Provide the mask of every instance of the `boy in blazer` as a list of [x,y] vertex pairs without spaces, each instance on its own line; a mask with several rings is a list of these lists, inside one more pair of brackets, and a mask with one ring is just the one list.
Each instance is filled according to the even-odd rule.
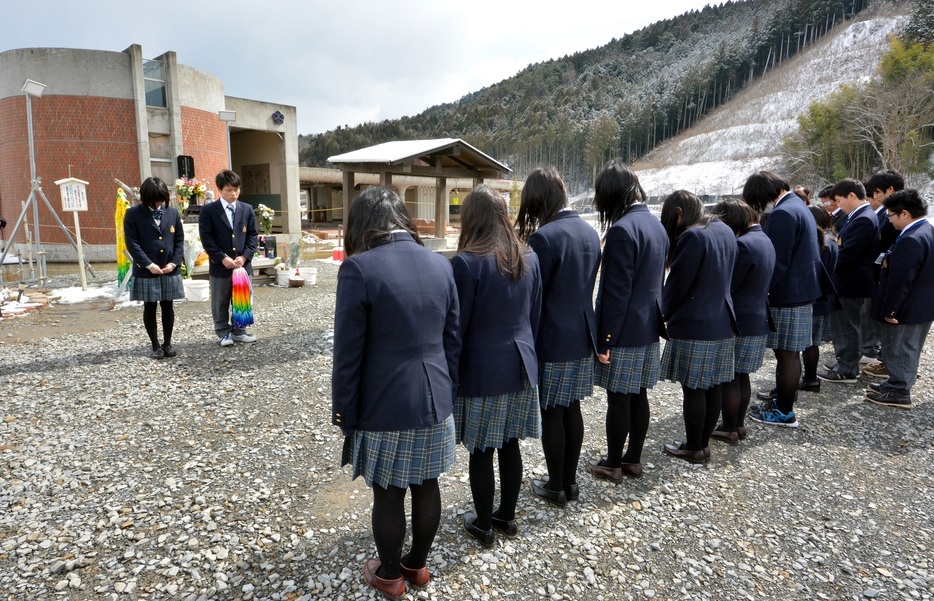
[[906,408],[911,408],[910,391],[916,380],[921,350],[934,318],[934,304],[930,300],[934,294],[934,229],[926,218],[927,206],[916,190],[906,189],[890,195],[884,202],[889,220],[899,233],[893,245],[886,253],[882,263],[880,281],[872,302],[872,317],[881,322],[881,337],[889,378],[881,384],[872,383],[866,399],[877,404]]
[[251,343],[256,341],[255,337],[247,333],[245,329],[234,329],[230,321],[233,269],[244,267],[248,274],[252,274],[251,261],[257,245],[258,233],[255,215],[251,205],[238,201],[242,181],[238,174],[228,169],[216,174],[215,183],[219,191],[220,199],[202,206],[199,217],[199,232],[203,248],[209,257],[209,283],[211,308],[215,331],[218,337],[220,346],[231,346],[234,342]]

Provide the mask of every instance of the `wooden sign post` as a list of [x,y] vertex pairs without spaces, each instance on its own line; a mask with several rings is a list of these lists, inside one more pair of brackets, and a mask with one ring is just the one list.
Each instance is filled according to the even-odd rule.
[[54,182],[60,187],[63,211],[73,213],[74,219],[80,277],[82,290],[87,292],[87,284],[79,217],[78,212],[88,210],[86,187],[89,182],[70,177]]

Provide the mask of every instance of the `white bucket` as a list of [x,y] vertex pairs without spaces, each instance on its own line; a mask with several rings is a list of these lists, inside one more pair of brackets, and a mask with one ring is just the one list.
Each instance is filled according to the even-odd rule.
[[285,287],[289,287],[289,280],[290,276],[294,273],[292,270],[277,270],[276,273],[277,282],[276,282],[278,286]]
[[316,285],[317,268],[305,268],[299,267],[298,270],[300,276],[305,279],[307,285]]
[[183,280],[185,290],[186,300],[196,302],[203,302],[208,301],[210,296],[208,280],[202,280],[186,279]]

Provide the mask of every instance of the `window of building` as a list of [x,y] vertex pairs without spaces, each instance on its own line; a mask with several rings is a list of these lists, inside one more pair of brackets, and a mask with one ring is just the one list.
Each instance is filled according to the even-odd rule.
[[143,72],[145,89],[146,105],[152,107],[160,107],[165,108],[167,105],[166,88],[165,65],[162,61],[144,59],[143,64]]

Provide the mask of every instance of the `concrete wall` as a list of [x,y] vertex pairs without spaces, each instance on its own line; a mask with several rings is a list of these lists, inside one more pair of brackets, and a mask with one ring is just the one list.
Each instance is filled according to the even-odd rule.
[[123,52],[54,48],[30,48],[0,52],[0,99],[23,94],[21,90],[26,78],[46,84],[45,94],[54,95],[89,96],[126,99],[134,98],[133,84],[130,78],[131,66],[130,57]]

